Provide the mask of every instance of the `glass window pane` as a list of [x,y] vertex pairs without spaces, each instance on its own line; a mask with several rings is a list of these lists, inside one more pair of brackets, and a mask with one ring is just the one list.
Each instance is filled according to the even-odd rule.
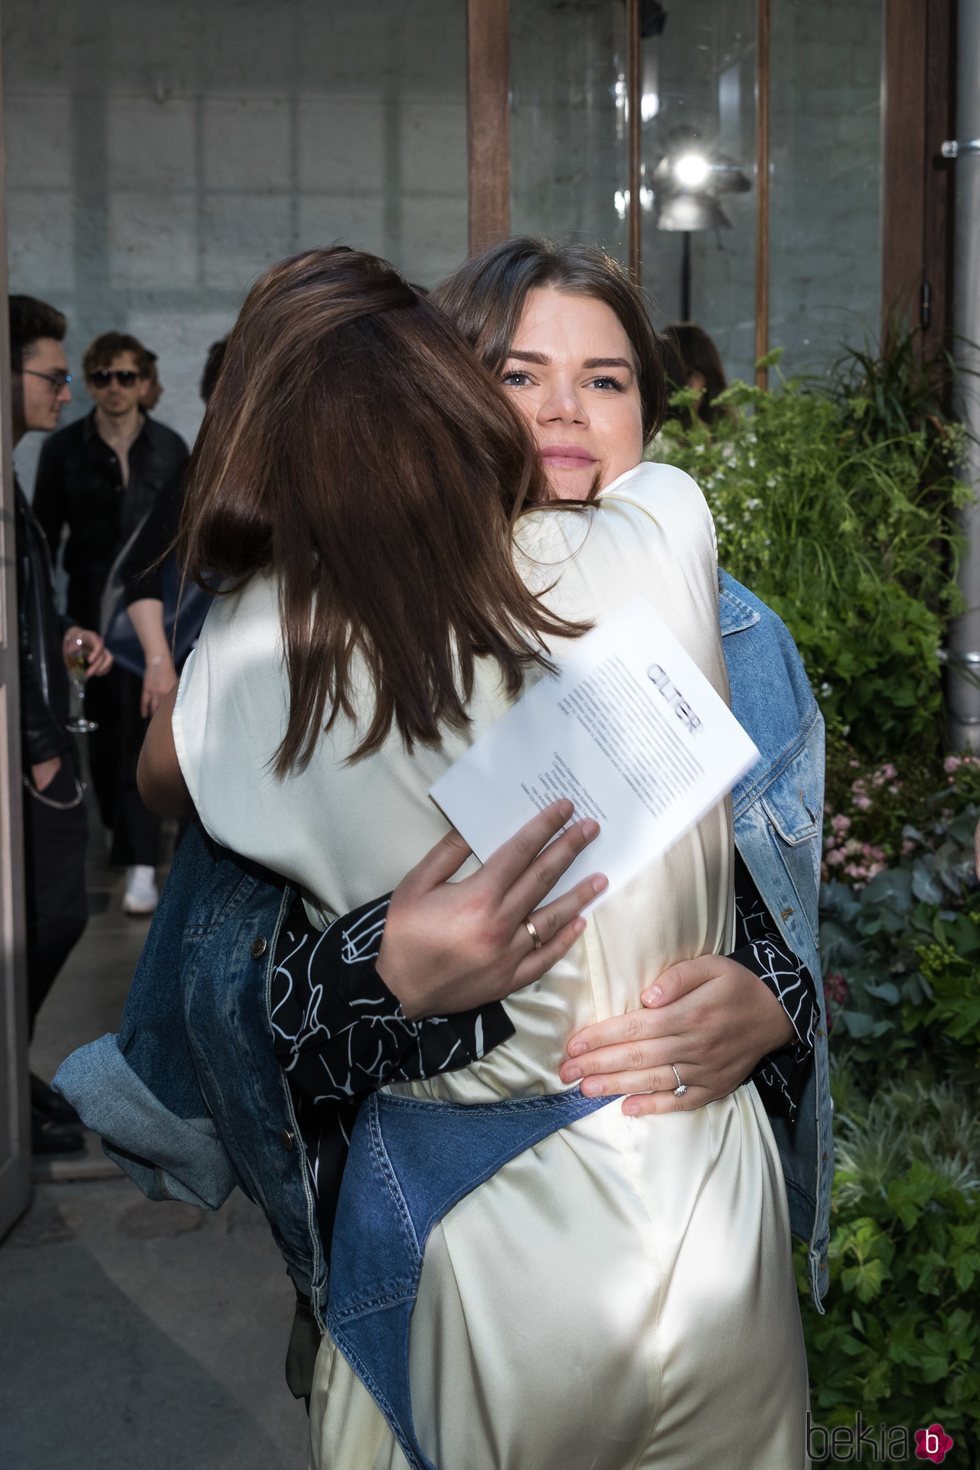
[[647,33],[642,40],[642,228],[643,278],[659,324],[688,319],[702,326],[716,342],[728,375],[751,376],[754,360],[756,188],[755,183],[755,0],[698,0],[684,5],[643,5]]
[[842,342],[859,345],[865,332],[878,339],[881,291],[881,189],[882,179],[881,100],[884,0],[816,7],[808,0],[781,0],[773,6],[772,65],[772,144],[770,341],[786,349],[785,368],[792,373],[825,370],[839,355]]
[[510,6],[511,130],[511,231],[600,243],[612,254],[626,260],[625,192],[627,187],[626,92],[626,12],[622,0],[523,0]]

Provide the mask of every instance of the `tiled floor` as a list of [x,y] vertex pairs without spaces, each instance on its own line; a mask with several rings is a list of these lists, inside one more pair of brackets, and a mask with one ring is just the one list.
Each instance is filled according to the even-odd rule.
[[[106,1161],[93,1138],[84,1158],[72,1157],[36,1169],[32,1207],[0,1247],[0,1465],[9,1470],[299,1470],[305,1463],[306,1417],[284,1385],[283,1366],[292,1314],[292,1290],[262,1215],[238,1193],[218,1214],[148,1201]],[[121,914],[122,877],[105,868],[94,846],[89,872],[94,912],[86,935],[57,983],[40,1017],[32,1058],[32,1069],[49,1078],[66,1051],[116,1027],[146,924]]]

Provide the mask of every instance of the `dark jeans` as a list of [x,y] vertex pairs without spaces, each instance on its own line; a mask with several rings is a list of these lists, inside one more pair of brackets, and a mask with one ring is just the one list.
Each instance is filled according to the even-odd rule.
[[[23,794],[24,816],[29,1036],[33,1037],[37,1015],[67,957],[84,932],[87,920],[85,873],[87,822],[83,802],[71,806],[78,792],[75,763],[70,752],[63,756],[61,770],[42,794],[25,788]],[[63,803],[60,808],[47,803]]]
[[99,729],[88,736],[91,777],[102,821],[113,834],[110,862],[121,866],[140,865],[154,866],[159,862],[160,820],[146,809],[139,796],[136,779],[139,755],[148,722],[140,717],[142,678],[116,666],[106,676],[90,679],[86,689],[86,713],[99,724]]

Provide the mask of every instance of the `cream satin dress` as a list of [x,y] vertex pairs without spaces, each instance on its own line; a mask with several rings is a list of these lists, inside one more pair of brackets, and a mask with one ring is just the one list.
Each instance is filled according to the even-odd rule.
[[[698,1111],[630,1120],[614,1102],[518,1156],[451,1210],[429,1240],[412,1326],[409,1367],[420,1444],[440,1470],[792,1470],[805,1466],[806,1371],[780,1165],[768,1123],[753,1085]],[[368,759],[345,765],[358,731],[342,724],[323,737],[307,770],[277,782],[268,767],[285,727],[287,696],[274,583],[261,577],[214,607],[181,682],[173,726],[181,766],[204,824],[217,840],[282,872],[303,887],[311,914],[340,914],[392,887],[446,829],[426,794],[434,779],[507,707],[494,667],[481,668],[470,731],[408,757],[396,736]],[[558,1070],[569,1034],[593,1021],[635,1008],[644,982],[677,960],[730,949],[733,931],[731,807],[725,803],[591,917],[584,936],[559,966],[506,1002],[517,1033],[483,1060],[462,1071],[395,1090],[470,1104],[563,1090]],[[645,464],[606,488],[595,511],[543,510],[521,520],[518,560],[522,575],[565,617],[598,620],[640,592],[650,598],[718,691],[728,698],[718,624],[716,555],[711,517],[697,485],[675,468]],[[318,1356],[312,1405],[310,1465],[316,1470],[405,1470],[406,1462],[376,1404],[327,1336]]]

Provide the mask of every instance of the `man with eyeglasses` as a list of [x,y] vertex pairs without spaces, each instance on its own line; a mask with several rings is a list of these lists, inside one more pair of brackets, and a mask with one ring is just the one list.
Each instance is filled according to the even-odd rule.
[[[149,358],[140,340],[128,333],[107,332],[93,340],[82,359],[86,385],[95,405],[90,415],[55,433],[45,446],[39,461],[34,506],[55,557],[65,531],[64,566],[68,581],[68,609],[72,617],[91,626],[99,626],[102,594],[115,558],[136,532],[164,489],[184,474],[189,454],[181,436],[143,412],[141,401],[149,375]],[[142,680],[118,666],[87,701],[99,729],[88,738],[92,779],[103,822],[112,833],[111,861],[128,870],[123,909],[134,916],[152,914],[158,900],[155,869],[159,856],[160,823],[142,806],[136,786],[136,765],[144,731],[140,710]]]
[[[69,715],[69,684],[65,661],[66,650],[83,649],[90,674],[103,675],[112,663],[99,634],[62,619],[58,613],[46,539],[19,484],[15,478],[15,529],[22,754],[29,1036],[33,1036],[37,1013],[86,925],[85,857],[87,826],[77,765],[66,725]],[[61,410],[72,399],[64,349],[65,317],[53,307],[34,298],[14,295],[9,298],[13,438],[16,445],[29,431],[49,432],[56,429]],[[72,1108],[40,1078],[31,1074],[32,1147],[35,1153],[73,1152],[83,1148],[83,1134]]]

